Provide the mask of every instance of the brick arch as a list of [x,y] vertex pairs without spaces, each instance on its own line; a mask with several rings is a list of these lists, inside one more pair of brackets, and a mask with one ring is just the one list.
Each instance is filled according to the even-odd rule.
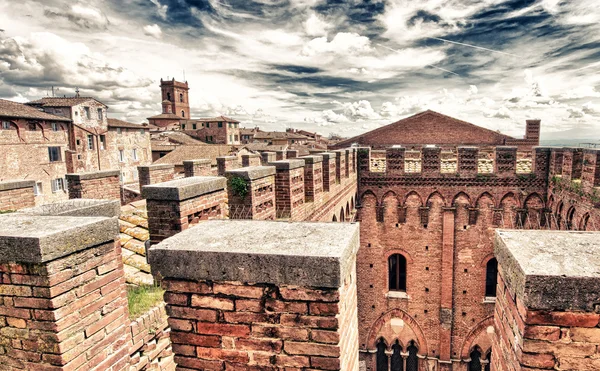
[[438,191],[434,191],[428,196],[427,200],[428,201],[424,204],[428,206],[431,199],[437,196],[439,196],[439,198],[441,198],[443,206],[448,206],[447,204],[446,197],[445,197]]
[[477,207],[480,203],[481,199],[485,196],[485,197],[489,197],[491,199],[494,206],[497,207],[496,199],[493,195],[486,191],[484,192],[482,192],[476,199],[475,204]]
[[379,200],[378,199],[374,192],[371,190],[366,190],[361,194],[359,199],[360,201],[360,205],[362,205],[365,198],[365,197],[369,196],[373,196],[373,197],[375,200],[377,205],[379,204]]
[[495,256],[493,252],[488,254],[482,259],[482,260],[480,264],[481,267],[485,269],[487,267],[487,263],[493,258],[495,258]]
[[519,208],[521,207],[521,201],[519,197],[515,192],[511,191],[510,191],[506,193],[500,198],[500,204],[499,202],[498,207],[502,207],[503,202],[508,199],[511,198],[513,198],[514,199],[516,203],[516,207]]
[[548,209],[552,209],[553,205],[554,207],[555,198],[554,200],[554,196],[552,193],[548,198],[547,207]]
[[[421,327],[410,315],[401,309],[395,308],[383,314],[374,322],[369,331],[367,336],[366,347],[368,349],[375,349],[377,342],[382,336],[380,332],[384,326],[393,318],[400,318],[405,322],[405,326],[409,326],[414,335],[413,341],[419,350],[418,354],[424,356],[428,354],[427,342]],[[397,337],[391,336],[392,340],[396,341]]]
[[491,339],[490,341],[489,348],[487,345],[484,350],[476,340],[481,340],[480,336],[483,335],[484,330],[486,333],[489,326],[494,326],[494,317],[490,316],[478,323],[469,333],[465,338],[462,345],[461,350],[461,359],[470,359],[470,354],[475,347],[479,347],[482,351],[481,350],[482,355],[487,355],[491,347]]
[[411,196],[417,196],[420,202],[421,207],[424,204],[422,196],[417,192],[413,190],[404,195],[402,203],[403,206],[406,206],[407,199]]
[[467,198],[469,207],[473,205],[472,204],[471,197],[466,193],[462,191],[459,191],[452,199],[452,205],[450,206],[456,206],[456,201],[461,197]]
[[543,198],[536,192],[532,192],[534,193],[530,193],[525,200],[524,204],[523,202],[524,207],[527,207],[528,203],[532,202],[533,199],[536,198],[538,199],[542,206],[543,209],[545,205],[544,206]]
[[580,220],[578,229],[582,231],[594,230],[593,228],[590,224],[591,220],[591,214],[588,212],[582,216]]
[[406,250],[398,248],[393,248],[395,249],[388,250],[386,251],[385,256],[385,262],[387,267],[387,262],[390,256],[397,254],[403,255],[406,258],[407,264],[413,263],[414,261],[412,257]]

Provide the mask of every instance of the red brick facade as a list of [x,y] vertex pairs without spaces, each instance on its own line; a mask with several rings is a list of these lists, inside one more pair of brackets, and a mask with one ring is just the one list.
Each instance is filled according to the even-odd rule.
[[35,206],[35,202],[34,191],[35,181],[7,181],[3,182],[0,182],[0,211],[12,211]]
[[66,175],[69,197],[71,199],[114,199],[121,200],[120,189],[120,170],[113,170],[111,171],[87,172],[88,173],[70,174]]

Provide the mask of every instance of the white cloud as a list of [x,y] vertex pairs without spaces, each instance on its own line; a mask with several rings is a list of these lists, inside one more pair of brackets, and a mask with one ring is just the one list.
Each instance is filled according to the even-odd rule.
[[316,13],[312,13],[306,21],[305,20],[304,26],[306,34],[310,36],[326,36],[329,29],[331,29],[332,25],[321,19]]
[[144,34],[148,36],[155,37],[153,38],[160,39],[162,36],[162,32],[161,27],[156,24],[152,24],[154,25],[147,25],[143,27]]
[[167,17],[168,5],[162,5],[159,0],[150,0],[156,7],[157,8],[157,12],[161,18],[166,19]]
[[357,55],[366,53],[371,51],[370,41],[368,37],[362,36],[356,33],[339,32],[331,41],[328,41],[327,37],[320,37],[312,40],[302,49],[302,55],[307,56],[314,56],[322,54],[330,53],[343,56],[344,55]]

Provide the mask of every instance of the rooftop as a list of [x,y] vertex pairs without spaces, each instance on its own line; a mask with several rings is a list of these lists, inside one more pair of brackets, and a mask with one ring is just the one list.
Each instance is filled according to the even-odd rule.
[[92,97],[45,97],[38,100],[33,101],[26,103],[29,105],[33,105],[45,107],[70,107],[78,105],[92,100],[102,104],[104,104]]
[[41,111],[36,108],[23,104],[11,101],[0,99],[0,117],[21,118],[42,120],[55,121],[71,121],[70,119],[46,113]]
[[118,127],[125,128],[144,129],[150,129],[150,125],[146,124],[137,124],[124,121],[112,118],[107,119],[108,123],[108,127]]
[[[216,164],[216,158],[218,157],[230,155],[234,151],[234,147],[229,145],[214,145],[203,144],[199,145],[181,145],[176,148],[163,157],[154,162],[153,164],[165,164],[182,165],[184,160],[206,159],[210,159],[212,164]],[[151,148],[155,149],[154,143]]]

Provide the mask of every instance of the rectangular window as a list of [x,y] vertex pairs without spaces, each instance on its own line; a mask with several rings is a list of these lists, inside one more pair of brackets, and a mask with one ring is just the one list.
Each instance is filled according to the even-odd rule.
[[59,124],[54,122],[52,123],[51,124],[52,131],[56,132],[59,131]]
[[2,121],[2,128],[5,129],[10,129],[10,122],[6,121]]
[[50,162],[60,162],[61,160],[61,154],[60,147],[48,147],[49,159]]
[[134,160],[138,160],[137,151],[137,149],[133,149],[132,152],[132,156]]
[[42,182],[36,182],[34,186],[34,194],[35,196],[39,196],[42,195]]
[[236,143],[239,139],[238,135],[235,135],[234,137],[234,141],[236,141]]
[[53,180],[52,181],[52,192],[55,193],[59,191],[63,191],[65,188],[65,183],[63,178],[58,178]]
[[192,124],[193,131],[194,130],[198,129],[197,128],[197,124]]
[[207,122],[206,124],[206,128],[210,128],[210,123]]
[[145,133],[144,129],[140,129],[140,134],[142,135],[146,134]]
[[100,148],[101,150],[105,150],[106,146],[106,136],[104,135],[100,135]]
[[117,128],[117,134],[121,134],[122,133],[122,129],[120,128],[121,127]]
[[222,122],[218,122],[218,127],[221,128],[223,127],[223,123]]
[[99,120],[103,120],[103,112],[102,108],[98,108],[97,110],[98,118]]
[[88,107],[84,107],[84,110],[86,118],[89,119],[91,118],[90,112],[90,108]]
[[119,150],[119,161],[121,162],[125,162],[125,159],[124,150]]
[[29,123],[28,126],[29,130],[34,131],[38,130],[37,129],[37,124],[35,123]]
[[181,129],[184,130],[185,130],[186,125],[185,124],[181,124]]
[[88,148],[89,150],[93,150],[94,148],[94,140],[93,135],[88,135],[87,138]]
[[229,137],[229,141],[232,142],[233,142],[233,137],[230,133]]

